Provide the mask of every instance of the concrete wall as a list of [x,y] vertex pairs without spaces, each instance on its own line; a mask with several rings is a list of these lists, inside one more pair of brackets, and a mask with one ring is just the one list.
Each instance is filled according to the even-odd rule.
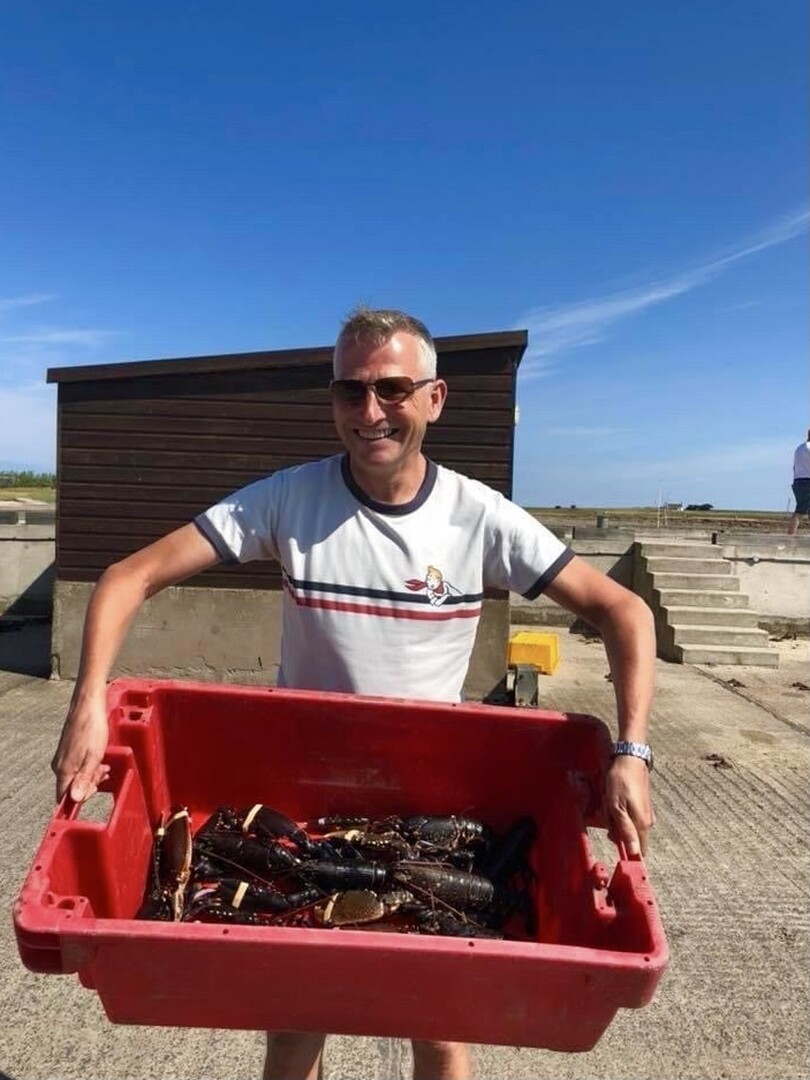
[[749,596],[751,607],[768,620],[795,620],[807,622],[810,618],[810,538],[803,536],[790,538],[783,534],[767,534],[757,537],[742,533],[723,533],[716,536],[724,557],[731,562],[733,570],[739,577],[742,591]]
[[0,613],[27,616],[47,617],[51,614],[54,577],[55,529],[53,524],[4,523],[0,518]]
[[[281,592],[194,588],[180,586],[166,589],[145,604],[130,631],[114,670],[115,675],[147,676],[270,686],[276,682],[280,655]],[[504,674],[509,627],[509,606],[506,600],[485,601],[465,689],[465,697],[477,701],[493,692]],[[76,678],[84,615],[93,584],[58,582],[55,589],[52,641],[52,672],[57,677]]]
[[[664,529],[644,532],[577,528],[563,538],[577,554],[628,588],[634,589],[632,546],[635,541],[716,543],[724,558],[731,562],[733,572],[739,576],[741,591],[748,595],[751,609],[758,613],[760,626],[773,631],[788,630],[804,635],[810,634],[810,537],[803,534],[791,539],[784,534],[684,532]],[[572,616],[545,597],[530,602],[512,593],[512,622],[530,625],[570,626],[574,621]]]

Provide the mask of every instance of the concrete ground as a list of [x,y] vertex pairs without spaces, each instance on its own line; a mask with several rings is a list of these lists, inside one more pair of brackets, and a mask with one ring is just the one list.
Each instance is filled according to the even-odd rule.
[[[659,662],[651,738],[657,754],[653,788],[658,818],[647,864],[670,942],[671,960],[652,1003],[642,1009],[621,1011],[593,1051],[569,1055],[529,1049],[477,1046],[473,1050],[476,1077],[536,1080],[804,1080],[808,1075],[808,880],[810,641],[780,641],[781,664],[778,670],[733,667],[688,668]],[[114,1026],[107,1021],[95,993],[83,989],[75,976],[33,975],[21,967],[8,914],[0,933],[0,1080],[86,1080],[91,1077],[180,1079],[260,1077],[264,1040],[259,1033]],[[2,903],[8,913],[51,813],[52,779],[48,767],[73,684],[47,680],[48,626],[31,624],[0,632],[0,723],[5,771],[0,800],[5,804]],[[601,644],[559,630],[562,661],[555,675],[541,678],[542,707],[592,713],[613,724],[613,697]],[[325,1077],[394,1080],[409,1075],[409,1045],[383,1039],[333,1038],[326,1044]]]

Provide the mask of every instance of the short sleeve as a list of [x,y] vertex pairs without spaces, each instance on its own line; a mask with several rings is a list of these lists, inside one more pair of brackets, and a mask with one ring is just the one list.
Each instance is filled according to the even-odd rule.
[[196,517],[194,523],[212,544],[220,557],[227,561],[243,563],[261,559],[278,559],[275,524],[278,517],[278,506],[284,490],[283,473],[280,472],[249,485],[231,494]]
[[490,587],[506,589],[533,600],[544,591],[557,575],[574,558],[574,552],[524,509],[498,494],[490,511],[484,564],[485,584]]

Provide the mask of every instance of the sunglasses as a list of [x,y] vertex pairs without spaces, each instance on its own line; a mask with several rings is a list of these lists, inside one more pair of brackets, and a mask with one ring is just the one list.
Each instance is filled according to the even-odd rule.
[[401,376],[389,376],[368,382],[352,379],[343,379],[331,380],[330,391],[337,402],[347,405],[359,405],[365,403],[367,390],[372,390],[378,401],[385,404],[400,404],[413,395],[416,390],[430,383],[435,382],[435,378],[429,378],[416,381],[405,375]]

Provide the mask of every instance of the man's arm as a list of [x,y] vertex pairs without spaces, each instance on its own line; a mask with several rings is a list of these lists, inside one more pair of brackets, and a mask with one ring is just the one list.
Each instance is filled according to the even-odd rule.
[[56,796],[58,801],[69,789],[72,800],[83,801],[93,795],[109,770],[100,763],[107,745],[106,690],[107,678],[128,630],[143,602],[164,588],[199,573],[221,560],[212,545],[193,524],[188,524],[108,568],[97,582],[86,611],[78,676],[61,736],[51,767],[56,775]]
[[[545,591],[550,598],[586,621],[601,633],[608,659],[616,699],[619,740],[646,742],[653,690],[656,649],[654,619],[648,605],[639,597],[589,565],[585,560],[575,557],[560,572]],[[641,759],[625,755],[614,758],[608,773],[605,796],[611,835],[617,841],[623,841],[631,855],[645,852],[654,817],[650,800],[648,767]]]

